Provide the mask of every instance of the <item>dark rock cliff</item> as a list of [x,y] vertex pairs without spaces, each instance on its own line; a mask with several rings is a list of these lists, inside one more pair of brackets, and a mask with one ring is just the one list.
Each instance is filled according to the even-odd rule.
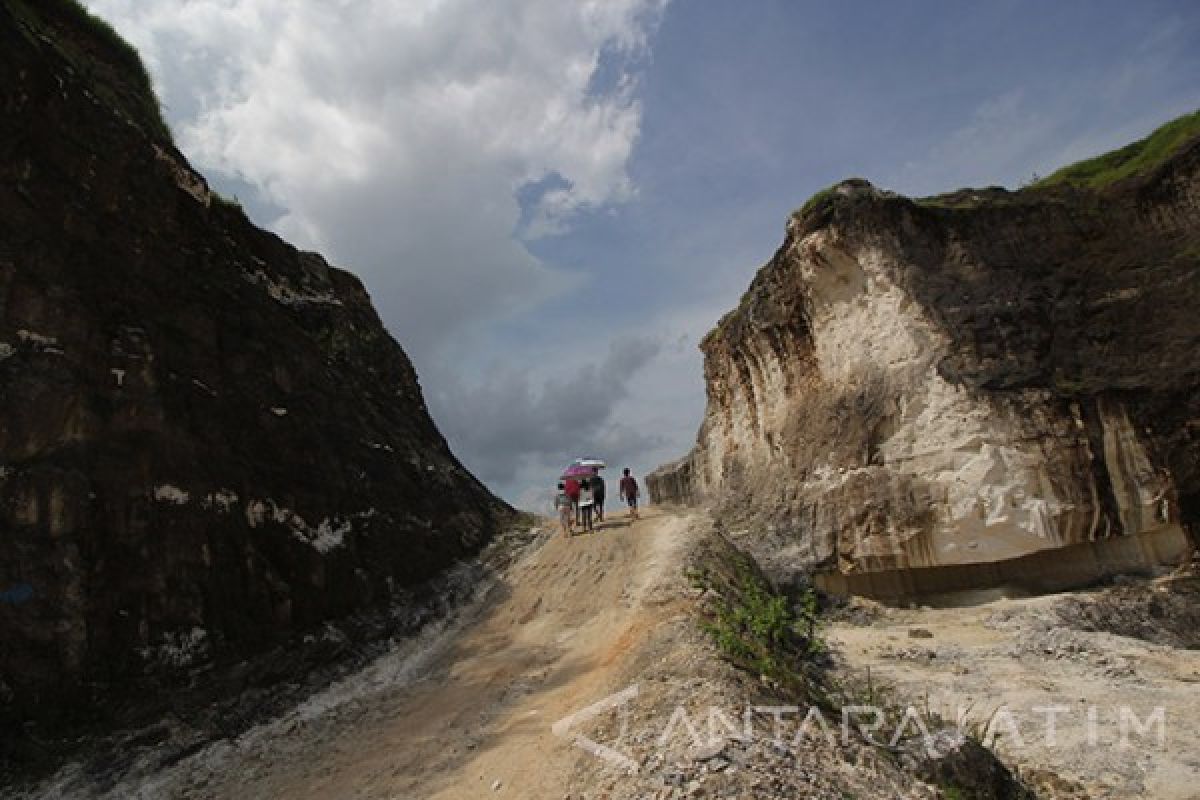
[[253,226],[238,208],[216,197],[170,142],[135,54],[68,0],[40,3],[5,0],[0,6],[0,298],[0,723],[6,745],[28,734],[96,718],[117,698],[171,684],[148,679],[197,673],[270,647],[352,612],[386,608],[396,598],[477,551],[512,513],[459,464],[429,417],[413,367],[379,320],[359,280]]
[[1191,137],[1150,167],[1101,188],[1055,185],[1010,192],[994,188],[914,201],[852,180],[821,194],[791,218],[785,243],[754,280],[739,306],[703,341],[709,407],[693,453],[646,479],[655,500],[714,503],[732,528],[743,527],[762,561],[784,574],[816,569],[830,586],[891,597],[1014,580],[1040,588],[1086,581],[1107,572],[1177,559],[1200,532],[1200,139]]

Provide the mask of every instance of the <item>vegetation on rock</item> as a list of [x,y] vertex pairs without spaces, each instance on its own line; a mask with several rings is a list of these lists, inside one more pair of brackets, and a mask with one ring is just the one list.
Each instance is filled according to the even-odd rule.
[[1064,167],[1031,185],[1035,188],[1065,185],[1096,189],[1105,187],[1123,179],[1148,172],[1164,162],[1200,133],[1200,110],[1173,120],[1159,127],[1147,137],[1105,154]]
[[706,562],[688,575],[695,585],[708,591],[712,599],[701,626],[712,637],[722,654],[735,665],[763,676],[784,689],[824,705],[825,698],[819,677],[820,659],[827,650],[820,634],[817,598],[813,589],[805,589],[790,597],[775,590],[751,557],[734,549],[727,560]]
[[806,215],[822,206],[833,199],[835,190],[834,186],[829,186],[814,193],[802,206],[799,213],[802,216]]
[[150,77],[138,52],[104,20],[92,14],[77,0],[9,0],[3,5],[18,23],[18,27],[34,43],[51,48],[98,97],[115,108],[119,108],[154,138],[172,142],[172,136],[166,123]]

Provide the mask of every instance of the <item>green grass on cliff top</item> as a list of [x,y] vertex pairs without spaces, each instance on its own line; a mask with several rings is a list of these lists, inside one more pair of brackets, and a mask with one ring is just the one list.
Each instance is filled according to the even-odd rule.
[[1170,157],[1189,140],[1200,134],[1200,110],[1180,117],[1165,124],[1145,138],[1103,155],[1068,166],[1033,184],[1035,188],[1067,184],[1081,187],[1099,189],[1122,179],[1147,172]]
[[800,215],[805,215],[833,197],[836,184],[820,190],[812,195],[803,205],[800,211]]
[[43,33],[55,49],[90,85],[98,96],[124,111],[150,133],[168,142],[173,139],[165,121],[149,75],[137,50],[119,35],[107,22],[91,13],[77,0],[6,0],[4,4],[17,19],[35,33]]

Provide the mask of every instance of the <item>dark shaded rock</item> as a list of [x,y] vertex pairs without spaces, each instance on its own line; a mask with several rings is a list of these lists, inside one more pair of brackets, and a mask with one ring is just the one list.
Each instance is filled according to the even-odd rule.
[[[208,669],[272,651],[287,675],[290,642],[328,621],[413,600],[412,592],[453,564],[476,553],[513,513],[458,463],[429,417],[411,362],[381,324],[359,280],[251,225],[239,208],[215,197],[146,113],[150,88],[103,28],[90,28],[73,3],[0,4],[0,270],[0,666],[0,754],[49,733],[100,720],[169,687],[202,681]],[[277,679],[256,662],[263,684]]]
[[1077,596],[1064,597],[1055,604],[1055,612],[1063,624],[1082,631],[1101,631],[1140,639],[1169,647],[1200,649],[1200,577],[1193,575],[1177,575],[1154,583],[1137,582],[1109,587]]
[[954,729],[944,729],[933,733],[927,738],[913,739],[901,757],[908,762],[916,775],[928,783],[951,790],[956,797],[973,800],[1032,800],[1035,796],[992,752],[977,741]]

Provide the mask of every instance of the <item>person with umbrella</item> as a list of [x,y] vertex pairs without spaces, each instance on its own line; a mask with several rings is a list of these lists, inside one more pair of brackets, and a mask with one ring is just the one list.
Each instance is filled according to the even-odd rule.
[[574,476],[568,473],[563,475],[564,491],[570,503],[570,510],[576,525],[580,523],[579,497],[581,488],[579,480]]
[[603,502],[604,490],[603,481],[599,478],[598,471],[606,466],[602,460],[594,458],[577,458],[562,474],[567,493],[574,491],[573,499],[577,510],[577,524],[589,531],[594,531],[592,518],[597,502],[597,484],[599,484],[599,501]]

